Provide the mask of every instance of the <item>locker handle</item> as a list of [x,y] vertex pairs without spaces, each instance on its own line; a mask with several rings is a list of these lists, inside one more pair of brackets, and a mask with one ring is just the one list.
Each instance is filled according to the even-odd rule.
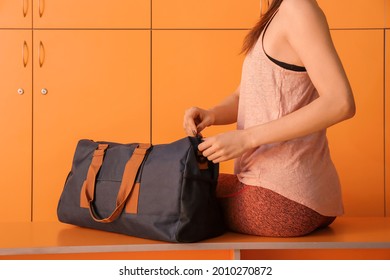
[[24,41],[22,49],[22,60],[24,68],[26,68],[28,63],[29,56],[29,52],[27,43],[28,42]]
[[44,63],[45,57],[45,49],[42,41],[40,41],[38,51],[38,55],[39,67],[42,67]]
[[28,13],[29,4],[29,0],[22,0],[22,7],[23,17],[26,17]]
[[41,18],[43,16],[44,12],[44,0],[39,0],[38,3],[38,9],[39,17]]

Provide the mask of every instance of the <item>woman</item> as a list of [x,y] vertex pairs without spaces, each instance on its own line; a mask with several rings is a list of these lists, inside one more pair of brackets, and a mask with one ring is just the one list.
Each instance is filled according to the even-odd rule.
[[326,128],[354,116],[355,106],[351,88],[331,38],[325,17],[315,0],[271,0],[267,11],[247,36],[243,46],[246,57],[243,65],[241,83],[235,92],[213,108],[207,110],[196,107],[188,109],[184,116],[184,127],[187,134],[193,136],[199,134],[208,126],[228,124],[237,122],[237,130],[205,138],[199,149],[206,158],[217,163],[235,158],[235,175],[221,174],[218,184],[217,193],[221,200],[225,213],[226,221],[231,230],[244,233],[266,236],[301,236],[332,223],[335,218],[343,213],[343,207],[339,179],[329,154],[329,150],[326,135]]
[[195,107],[186,110],[184,117],[184,127],[187,134],[193,136],[199,134],[208,126],[228,124],[237,122],[237,130],[205,138],[203,143],[198,147],[205,157],[216,163],[235,158],[235,175],[221,174],[218,183],[217,194],[221,199],[228,227],[233,231],[264,236],[301,236],[332,223],[335,218],[343,213],[342,197],[337,173],[330,157],[326,134],[326,128],[354,116],[355,106],[352,91],[342,65],[334,47],[325,16],[315,0],[271,0],[267,11],[256,25],[249,33],[244,41],[243,50],[246,55],[243,65],[241,83],[235,92],[213,108],[207,110]]

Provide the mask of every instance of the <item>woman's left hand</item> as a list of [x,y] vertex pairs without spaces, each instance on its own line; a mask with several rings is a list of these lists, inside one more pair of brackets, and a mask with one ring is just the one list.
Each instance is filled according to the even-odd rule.
[[252,148],[250,144],[249,138],[245,130],[236,130],[220,134],[210,137],[204,138],[202,143],[197,147],[202,153],[207,159],[216,163],[236,158],[240,156],[245,152]]

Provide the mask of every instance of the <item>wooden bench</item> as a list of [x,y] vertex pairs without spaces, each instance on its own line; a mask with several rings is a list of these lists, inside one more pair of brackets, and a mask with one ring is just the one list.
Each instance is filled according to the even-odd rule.
[[252,250],[280,250],[301,249],[305,250],[320,249],[385,249],[390,259],[390,218],[374,217],[363,217],[357,218],[343,217],[337,219],[331,226],[304,237],[290,238],[269,238],[246,235],[229,232],[219,237],[195,243],[178,244],[144,239],[112,233],[82,228],[56,222],[1,223],[0,244],[0,259],[46,259],[51,258],[62,259],[66,256],[71,259],[86,258],[91,259],[92,254],[103,254],[104,258],[118,258],[118,254],[127,253],[125,259],[240,259],[241,251]]

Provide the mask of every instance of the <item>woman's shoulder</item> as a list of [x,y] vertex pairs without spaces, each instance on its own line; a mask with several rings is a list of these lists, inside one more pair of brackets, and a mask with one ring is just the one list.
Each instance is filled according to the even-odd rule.
[[283,17],[290,21],[290,23],[301,22],[305,22],[307,23],[311,21],[321,22],[326,21],[325,16],[321,8],[315,0],[284,0],[280,6],[279,13],[283,15]]
[[319,9],[321,10],[316,0],[283,0],[280,6],[281,8],[286,9],[296,9],[300,10],[305,9],[312,9],[316,10]]
[[299,36],[314,35],[314,36],[322,34],[329,31],[329,28],[326,17],[322,10],[318,4],[315,0],[284,0],[280,6],[279,11],[280,16],[281,20],[286,32],[290,34],[289,37]]

